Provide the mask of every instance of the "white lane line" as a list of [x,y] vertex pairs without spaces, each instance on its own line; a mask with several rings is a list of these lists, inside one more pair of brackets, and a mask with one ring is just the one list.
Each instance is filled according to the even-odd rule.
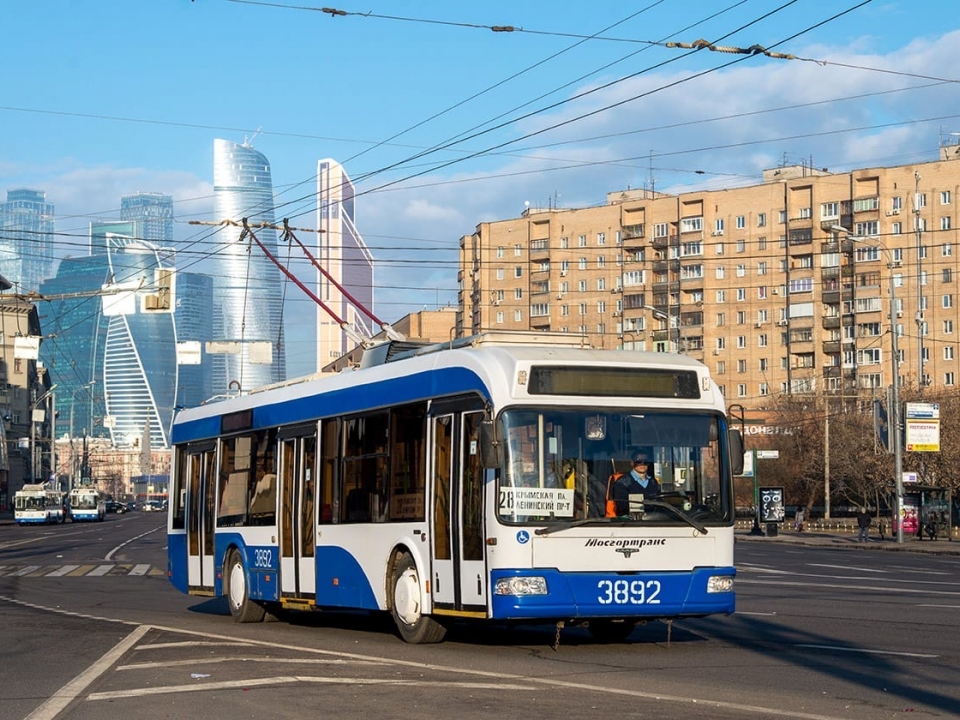
[[778,614],[775,612],[755,612],[741,611],[737,610],[735,614],[737,615],[760,616],[775,616]]
[[149,626],[139,626],[98,660],[59,690],[49,699],[27,716],[24,720],[52,720],[71,703],[88,687],[149,631]]
[[936,658],[940,657],[939,655],[894,651],[888,651],[860,648],[852,648],[848,647],[808,644],[797,644],[796,647],[855,653],[911,657],[920,658]]
[[933,604],[917,604],[917,607],[941,608],[956,609],[960,609],[960,605],[955,605]]
[[86,700],[111,700],[120,698],[137,697],[175,693],[217,690],[232,688],[301,683],[379,685],[396,685],[414,687],[432,687],[499,690],[516,690],[535,691],[539,689],[531,685],[515,685],[496,683],[475,683],[451,681],[427,681],[413,682],[398,678],[386,679],[302,676],[278,676],[270,678],[258,678],[254,679],[185,685],[131,689],[111,692],[93,693],[87,696]]
[[960,596],[960,591],[952,591],[927,588],[920,589],[888,587],[860,586],[852,584],[838,584],[819,582],[812,585],[808,582],[798,582],[758,579],[745,579],[737,577],[736,584],[745,584],[787,586],[821,589],[855,589],[900,594],[946,595],[951,596]]
[[89,577],[94,577],[106,575],[108,573],[116,566],[113,565],[101,565],[88,572],[87,575]]
[[133,576],[140,576],[144,575],[149,571],[151,566],[148,564],[139,564],[134,566],[128,575]]
[[112,556],[126,545],[148,535],[158,531],[158,530],[165,529],[166,525],[162,526],[159,526],[153,529],[131,538],[127,540],[110,550],[104,558],[105,561],[110,562],[112,561]]
[[146,644],[139,645],[135,650],[142,651],[140,650],[158,649],[203,647],[212,646],[243,647],[248,645],[248,643],[237,641],[211,642],[183,641],[185,642],[173,642]]
[[287,658],[265,657],[229,656],[220,656],[192,659],[180,659],[168,661],[138,663],[115,667],[116,671],[151,669],[236,662],[243,663],[296,664],[310,665],[375,666],[391,665],[386,661],[379,662],[375,661],[346,660],[335,658],[326,659],[322,658]]
[[76,569],[81,566],[73,564],[75,565],[64,565],[49,573],[47,573],[46,577],[61,577]]
[[826,564],[806,563],[810,567],[815,567],[837,569],[866,573],[888,574],[888,571],[883,569],[869,569],[856,566],[850,566]]

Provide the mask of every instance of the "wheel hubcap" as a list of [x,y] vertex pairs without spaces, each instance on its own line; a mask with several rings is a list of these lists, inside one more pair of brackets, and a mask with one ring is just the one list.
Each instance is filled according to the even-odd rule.
[[414,569],[407,569],[397,578],[394,596],[394,604],[397,615],[405,624],[414,625],[420,617],[420,597],[418,577]]
[[245,580],[242,567],[239,563],[232,566],[229,581],[229,586],[230,600],[233,607],[238,608],[241,606],[245,595]]

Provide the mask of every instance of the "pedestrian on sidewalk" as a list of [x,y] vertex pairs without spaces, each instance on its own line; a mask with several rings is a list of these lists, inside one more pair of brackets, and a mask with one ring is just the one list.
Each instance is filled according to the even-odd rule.
[[797,532],[803,532],[804,521],[805,517],[805,513],[804,508],[801,506],[797,508],[795,516],[795,528]]
[[869,538],[869,529],[871,522],[871,518],[865,507],[861,507],[857,517],[857,522],[859,530],[858,541],[861,542],[867,542]]

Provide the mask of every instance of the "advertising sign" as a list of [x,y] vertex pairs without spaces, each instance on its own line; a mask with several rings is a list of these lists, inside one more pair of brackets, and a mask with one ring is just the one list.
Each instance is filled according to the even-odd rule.
[[785,516],[784,497],[784,487],[760,487],[759,491],[761,507],[761,522],[768,523],[782,522]]

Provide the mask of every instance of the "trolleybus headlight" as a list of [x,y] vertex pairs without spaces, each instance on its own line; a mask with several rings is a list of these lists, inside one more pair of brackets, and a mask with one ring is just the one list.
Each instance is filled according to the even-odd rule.
[[511,595],[515,596],[534,595],[543,595],[547,594],[547,586],[546,579],[540,576],[514,577],[501,578],[497,580],[494,590],[495,595]]
[[734,579],[732,576],[725,575],[723,576],[712,576],[708,579],[707,586],[707,593],[720,593],[731,592],[733,591]]

